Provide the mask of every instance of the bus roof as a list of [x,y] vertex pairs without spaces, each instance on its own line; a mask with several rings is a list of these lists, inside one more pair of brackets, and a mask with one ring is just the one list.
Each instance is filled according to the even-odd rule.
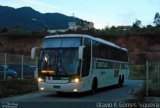
[[57,34],[55,35],[51,35],[44,37],[46,38],[50,38],[63,37],[83,37],[90,38],[91,39],[102,43],[116,48],[126,51],[129,51],[125,48],[123,48],[115,44],[105,40],[98,38],[93,37],[89,35],[83,34]]

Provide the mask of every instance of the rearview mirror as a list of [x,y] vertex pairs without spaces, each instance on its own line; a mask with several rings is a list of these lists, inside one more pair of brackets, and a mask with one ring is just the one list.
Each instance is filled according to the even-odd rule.
[[38,46],[39,47],[33,47],[31,50],[31,59],[35,59],[40,53],[40,49],[42,49]]
[[78,54],[80,60],[82,60],[83,56],[83,48],[84,50],[85,46],[80,46],[79,49],[79,54],[78,52],[79,56]]

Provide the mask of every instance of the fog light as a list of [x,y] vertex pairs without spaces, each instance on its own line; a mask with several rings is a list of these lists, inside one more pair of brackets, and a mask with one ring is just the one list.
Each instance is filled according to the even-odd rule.
[[79,90],[75,89],[72,91],[76,92]]
[[42,87],[39,89],[43,91],[44,89],[44,87]]

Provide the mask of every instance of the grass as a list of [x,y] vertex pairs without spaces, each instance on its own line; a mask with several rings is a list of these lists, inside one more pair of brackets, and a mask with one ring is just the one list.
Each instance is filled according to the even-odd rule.
[[126,100],[128,101],[126,103],[134,104],[132,103],[136,104],[136,108],[141,108],[141,106],[137,103],[144,103],[145,100],[144,99],[145,94],[143,93],[145,93],[145,89],[143,88],[139,89],[134,89],[133,91],[133,95],[134,95],[133,99]]
[[38,89],[38,85],[36,80],[15,80],[11,81],[0,81],[0,98],[11,96],[23,94],[35,91],[39,90]]
[[145,69],[145,65],[131,65],[129,69],[129,79],[134,80],[145,80],[145,74],[146,70]]
[[160,84],[158,87],[158,82],[151,81],[149,84],[149,91],[148,91],[150,96],[160,96]]

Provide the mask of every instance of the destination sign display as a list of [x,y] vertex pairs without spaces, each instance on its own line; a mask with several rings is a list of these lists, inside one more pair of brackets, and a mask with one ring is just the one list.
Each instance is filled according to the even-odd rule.
[[96,68],[109,68],[109,63],[107,61],[97,60],[96,64]]

